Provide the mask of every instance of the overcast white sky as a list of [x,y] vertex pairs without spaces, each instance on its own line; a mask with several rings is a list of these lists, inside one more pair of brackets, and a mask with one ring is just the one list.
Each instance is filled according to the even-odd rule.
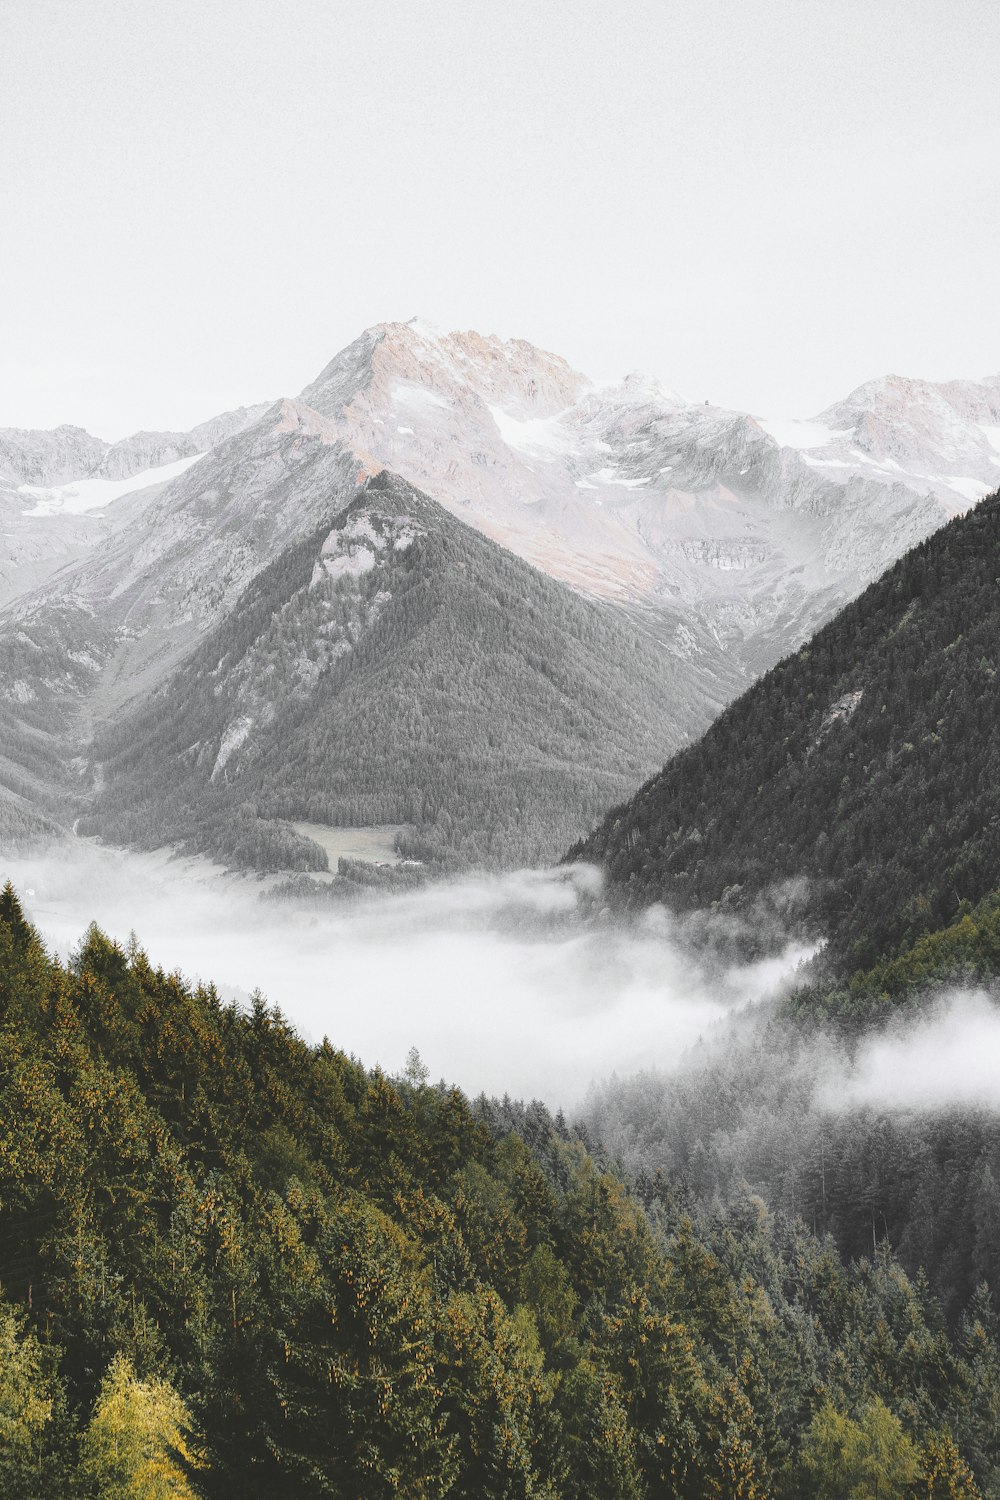
[[643,367],[689,395],[773,415],[809,415],[866,378],[889,371],[940,378],[1000,370],[1000,113],[997,109],[1000,7],[978,0],[354,0],[0,0],[0,425],[49,426],[72,420],[110,438],[143,426],[186,427],[222,408],[298,390],[368,323],[420,314],[441,325],[527,337],[601,379]]

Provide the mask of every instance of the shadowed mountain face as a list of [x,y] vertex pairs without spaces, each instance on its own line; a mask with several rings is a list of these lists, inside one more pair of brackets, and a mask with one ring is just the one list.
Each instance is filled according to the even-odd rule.
[[364,483],[348,507],[258,575],[220,626],[146,704],[101,735],[95,748],[106,789],[88,825],[114,840],[155,844],[179,837],[234,862],[276,868],[316,862],[274,822],[408,825],[407,852],[441,863],[503,865],[552,859],[576,831],[678,744],[678,709],[698,711],[688,673],[671,666],[656,638],[602,604],[586,601],[461,524],[407,483],[386,472]]
[[1000,660],[1000,495],[995,495],[906,555],[856,601],[728,709],[699,741],[683,751],[571,852],[602,863],[625,901],[638,904],[661,899],[680,906],[745,905],[782,880],[808,879],[807,911],[832,937],[832,958],[856,968],[946,923],[996,887],[1000,865]]

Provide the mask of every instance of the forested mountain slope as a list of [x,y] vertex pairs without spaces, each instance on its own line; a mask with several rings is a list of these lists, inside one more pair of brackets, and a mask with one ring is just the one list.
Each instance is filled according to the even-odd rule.
[[276,819],[340,825],[406,824],[408,853],[447,864],[507,865],[553,858],[571,837],[680,741],[677,724],[698,700],[698,685],[652,636],[607,607],[581,598],[459,522],[405,482],[385,471],[364,483],[348,506],[259,574],[230,613],[158,693],[99,737],[95,749],[104,791],[84,825],[117,842],[159,844],[180,839],[236,863],[275,868],[326,864],[317,846],[304,844]]
[[416,1056],[401,1081],[368,1071],[329,1044],[307,1047],[261,999],[241,1013],[90,930],[67,967],[47,958],[9,886],[0,896],[0,1415],[0,1490],[16,1500],[158,1494],[226,1500],[386,1500],[395,1495],[454,1500],[803,1500],[839,1495],[846,1476],[887,1500],[971,1500],[998,1495],[1000,1370],[989,1298],[980,1294],[952,1337],[943,1330],[933,1298],[886,1255],[849,1267],[801,1226],[771,1219],[755,1199],[694,1224],[664,1185],[647,1184],[645,1210],[541,1109],[468,1102],[456,1090],[429,1086]]
[[831,960],[849,968],[872,964],[897,945],[947,923],[965,902],[977,902],[998,884],[1000,862],[1000,496],[992,496],[907,554],[798,652],[781,663],[728,709],[698,743],[686,748],[572,852],[574,857],[601,861],[622,899],[639,904],[661,899],[676,907],[745,903],[777,883],[804,877],[809,883],[806,908],[815,926],[829,935]]
[[675,1072],[609,1079],[592,1089],[581,1119],[631,1181],[667,1180],[701,1203],[737,1203],[749,1188],[775,1209],[799,1218],[821,1235],[832,1235],[845,1261],[891,1252],[909,1273],[929,1285],[952,1325],[988,1290],[994,1309],[1000,1305],[1000,1118],[993,1065],[1000,990],[1000,889],[942,929],[928,934],[838,984],[814,973],[763,1015],[745,1016],[697,1045]]

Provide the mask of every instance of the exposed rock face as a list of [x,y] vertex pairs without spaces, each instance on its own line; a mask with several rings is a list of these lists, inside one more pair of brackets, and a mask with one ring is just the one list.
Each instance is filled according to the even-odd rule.
[[203,453],[257,421],[268,409],[267,402],[253,407],[242,407],[232,412],[225,413],[197,426],[187,433],[157,432],[139,432],[108,447],[99,465],[91,471],[93,475],[113,479],[123,479],[139,473],[173,463],[180,459]]
[[0,429],[0,481],[11,485],[26,484],[59,484],[91,472],[101,461],[108,445],[79,427],[63,425],[51,431],[12,428]]

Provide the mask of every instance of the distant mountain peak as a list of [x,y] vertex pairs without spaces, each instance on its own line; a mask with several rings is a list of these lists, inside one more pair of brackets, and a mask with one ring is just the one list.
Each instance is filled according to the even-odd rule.
[[223,440],[253,425],[268,410],[268,402],[218,414],[188,431],[140,430],[111,444],[74,424],[62,424],[52,429],[0,428],[0,487],[4,481],[35,486],[58,486],[84,480],[121,481],[206,452]]
[[657,377],[640,370],[632,370],[623,376],[620,381],[598,388],[600,395],[606,398],[619,400],[625,403],[655,404],[670,407],[683,407],[689,404],[676,390],[668,386]]
[[890,374],[863,383],[842,400],[831,406],[816,420],[846,431],[853,448],[875,460],[896,463],[914,477],[926,476],[935,488],[941,485],[955,490],[967,501],[979,498],[994,485],[1000,465],[1000,379],[993,377],[981,381],[957,379],[941,382]]

